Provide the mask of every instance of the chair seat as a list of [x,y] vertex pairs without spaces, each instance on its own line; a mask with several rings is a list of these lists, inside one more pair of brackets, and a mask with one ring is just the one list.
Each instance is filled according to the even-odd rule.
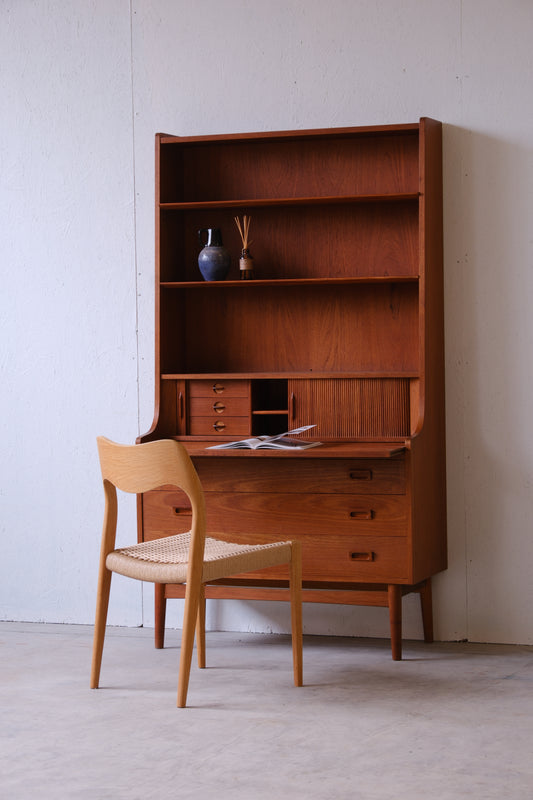
[[[191,533],[187,532],[150,541],[115,550],[107,555],[106,565],[109,570],[131,578],[158,583],[186,583]],[[206,582],[229,576],[287,563],[291,557],[291,542],[283,542],[260,545],[242,545],[235,543],[230,543],[211,537],[206,537],[202,581]]]

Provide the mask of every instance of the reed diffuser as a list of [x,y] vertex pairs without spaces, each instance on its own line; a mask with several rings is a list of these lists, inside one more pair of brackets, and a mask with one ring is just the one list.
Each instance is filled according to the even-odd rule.
[[249,239],[249,233],[251,220],[250,216],[244,215],[243,218],[242,225],[239,216],[235,217],[235,222],[242,240],[242,249],[239,263],[240,269],[240,278],[244,280],[254,279],[254,270],[253,259],[250,254],[249,249],[251,242]]

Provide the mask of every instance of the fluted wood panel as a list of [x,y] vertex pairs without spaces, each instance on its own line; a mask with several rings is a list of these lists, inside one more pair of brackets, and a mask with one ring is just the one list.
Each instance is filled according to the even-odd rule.
[[410,414],[409,407],[409,379],[376,379],[329,379],[295,380],[289,381],[289,393],[292,398],[294,413],[293,421],[297,426],[317,423],[317,427],[313,432],[314,437],[349,439],[356,437],[399,437],[409,435]]

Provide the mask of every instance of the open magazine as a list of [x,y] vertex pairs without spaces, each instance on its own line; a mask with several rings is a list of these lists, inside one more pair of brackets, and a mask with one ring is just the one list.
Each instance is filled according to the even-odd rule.
[[234,442],[229,442],[211,446],[205,449],[248,449],[255,450],[259,449],[280,450],[285,450],[306,449],[320,445],[320,442],[309,442],[302,440],[288,438],[292,435],[299,434],[317,426],[313,424],[294,429],[285,433],[280,434],[273,436],[261,436]]

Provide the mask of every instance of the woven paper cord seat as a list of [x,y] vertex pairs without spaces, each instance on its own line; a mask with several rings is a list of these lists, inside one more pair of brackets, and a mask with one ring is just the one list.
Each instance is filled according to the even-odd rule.
[[[231,543],[206,535],[205,499],[198,476],[184,447],[174,440],[162,440],[140,445],[119,445],[100,437],[98,443],[106,503],[101,550],[91,677],[91,688],[98,688],[112,572],[143,581],[158,583],[186,583],[186,592],[178,682],[178,707],[185,707],[196,624],[199,666],[205,666],[205,601],[204,586],[207,582],[281,564],[289,564],[294,682],[298,686],[302,685],[301,555],[300,543],[288,541],[258,545]],[[173,485],[183,490],[190,498],[192,510],[192,526],[189,532],[115,549],[117,510],[117,488],[127,492],[140,494],[165,485]]]
[[[106,564],[108,569],[128,577],[158,583],[186,583],[191,533],[188,532],[118,549],[107,555]],[[291,542],[260,545],[241,545],[227,542],[206,536],[203,563],[202,583],[229,576],[290,562],[291,557]]]

